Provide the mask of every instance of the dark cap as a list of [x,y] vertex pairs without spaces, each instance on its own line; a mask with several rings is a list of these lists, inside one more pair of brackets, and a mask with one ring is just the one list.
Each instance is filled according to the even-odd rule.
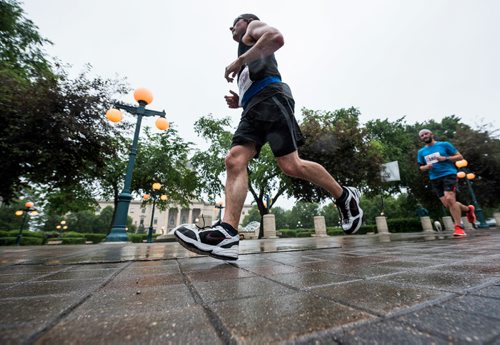
[[260,20],[256,15],[252,14],[241,14],[234,20],[233,25],[234,26],[238,20],[243,19],[250,21],[255,20]]

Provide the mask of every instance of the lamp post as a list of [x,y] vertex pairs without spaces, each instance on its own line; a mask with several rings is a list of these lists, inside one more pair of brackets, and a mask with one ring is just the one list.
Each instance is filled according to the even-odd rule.
[[[151,194],[145,194],[143,197],[144,200],[147,201],[151,199],[153,200],[151,217],[150,224],[148,231],[147,239],[147,243],[152,243],[153,229],[153,224],[154,216],[156,201],[158,197],[158,192],[161,188],[161,184],[157,182],[156,182],[152,184],[152,190]],[[163,194],[161,195],[160,196],[160,200],[165,201],[168,199],[167,195]]]
[[64,231],[68,229],[68,225],[67,227],[66,222],[67,221],[63,220],[56,226],[56,228],[59,232],[60,233],[60,237],[62,237],[62,236],[64,232]]
[[114,105],[116,107],[107,111],[106,116],[111,122],[120,122],[122,115],[119,109],[122,109],[131,114],[137,116],[137,120],[126,172],[125,178],[124,187],[118,198],[117,208],[110,233],[106,236],[106,242],[121,242],[129,240],[126,231],[128,211],[131,199],[131,184],[137,151],[137,147],[142,119],[145,116],[160,116],[156,121],[157,128],[161,130],[168,130],[169,124],[165,117],[166,113],[147,109],[144,108],[153,101],[153,95],[148,89],[140,88],[134,91],[134,97],[140,106],[131,106],[118,103]]
[[27,219],[27,217],[29,213],[34,216],[38,214],[37,210],[33,207],[34,203],[30,201],[29,201],[25,203],[25,207],[16,211],[15,214],[17,217],[23,216],[18,235],[17,234],[16,241],[16,245],[20,245],[22,238],[22,232]]
[[222,221],[222,209],[224,209],[224,202],[222,201],[218,201],[217,203],[216,201],[215,208],[219,209],[218,216],[219,221]]
[[267,213],[270,213],[270,209],[272,205],[272,200],[268,194],[266,194],[265,199],[264,205],[267,210]]
[[[457,173],[457,177],[461,179],[465,178],[465,179],[472,202],[475,208],[475,212],[480,223],[479,226],[481,228],[489,228],[488,224],[486,223],[484,215],[482,210],[476,198],[475,194],[473,190],[471,181],[475,179],[476,175],[470,171],[466,168],[468,164],[467,160],[463,159],[454,163],[459,168],[459,172]],[[472,225],[475,227],[475,224]]]

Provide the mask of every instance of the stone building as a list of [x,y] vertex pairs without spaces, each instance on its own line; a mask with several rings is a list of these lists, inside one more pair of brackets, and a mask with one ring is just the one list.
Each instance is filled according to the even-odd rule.
[[[219,218],[220,209],[216,208],[214,204],[196,200],[190,204],[188,209],[177,205],[169,205],[169,209],[161,210],[156,206],[154,211],[153,226],[154,232],[160,235],[166,234],[171,230],[181,224],[188,223],[196,223],[198,226],[211,225],[213,221]],[[132,222],[138,229],[142,227],[146,230],[151,226],[152,204],[148,204],[141,208],[142,200],[132,200],[129,206],[128,216],[132,217]],[[243,206],[240,222],[240,226],[244,218],[248,213],[252,206],[247,204]],[[112,201],[99,201],[99,211],[108,206],[114,206]]]

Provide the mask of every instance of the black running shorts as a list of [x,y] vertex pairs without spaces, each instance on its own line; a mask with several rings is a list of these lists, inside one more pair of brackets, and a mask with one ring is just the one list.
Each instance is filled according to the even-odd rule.
[[439,198],[443,197],[445,191],[456,191],[457,180],[457,176],[455,175],[448,175],[431,181],[432,188]]
[[280,157],[291,153],[297,150],[299,146],[304,145],[304,139],[294,115],[294,100],[282,94],[276,94],[263,100],[244,113],[233,137],[232,146],[254,143],[257,152],[254,158],[257,158],[263,145],[268,142],[275,157]]

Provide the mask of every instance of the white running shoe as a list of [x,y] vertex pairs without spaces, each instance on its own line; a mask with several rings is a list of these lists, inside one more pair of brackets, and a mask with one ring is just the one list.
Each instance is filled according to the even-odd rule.
[[237,260],[239,253],[239,235],[232,236],[226,229],[219,224],[203,228],[199,228],[191,224],[184,224],[179,226],[174,230],[174,234],[177,238],[178,242],[185,248],[193,252],[203,255],[208,255],[215,258],[223,260]]
[[347,196],[344,201],[337,200],[336,204],[340,214],[341,220],[341,225],[344,233],[349,234],[353,234],[357,232],[362,225],[363,211],[360,207],[360,194],[359,190],[353,187],[343,187],[347,194]]

